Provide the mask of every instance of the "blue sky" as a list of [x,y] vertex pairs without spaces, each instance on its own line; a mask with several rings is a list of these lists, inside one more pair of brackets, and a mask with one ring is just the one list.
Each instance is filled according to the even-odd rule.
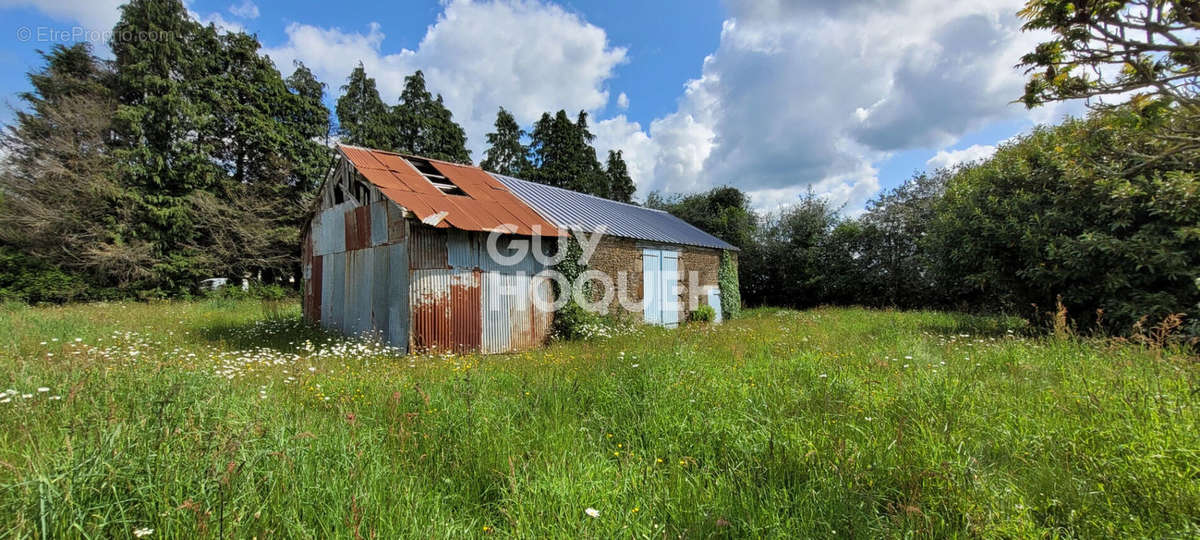
[[[747,190],[761,209],[792,202],[810,187],[855,214],[879,191],[899,184],[915,171],[989,155],[996,144],[1033,126],[1079,110],[1071,105],[1028,111],[1009,102],[1019,96],[1022,77],[1012,66],[1041,36],[1022,33],[1014,14],[1021,0],[978,3],[947,0],[847,1],[730,0],[725,2],[674,2],[498,0],[412,1],[386,5],[356,0],[337,2],[254,0],[193,0],[186,5],[196,18],[223,28],[255,33],[286,76],[294,60],[304,61],[327,85],[331,105],[348,71],[361,59],[378,82],[385,99],[394,103],[405,75],[422,68],[433,90],[441,93],[467,132],[475,160],[482,159],[483,141],[499,105],[505,106],[527,125],[544,110],[589,110],[598,150],[623,149],[642,197],[651,190],[688,192],[726,184]],[[77,28],[100,33],[115,21],[120,0],[0,0],[0,10],[11,31],[0,36],[0,90],[10,105],[27,86],[24,73],[40,65],[36,51],[70,39]]]

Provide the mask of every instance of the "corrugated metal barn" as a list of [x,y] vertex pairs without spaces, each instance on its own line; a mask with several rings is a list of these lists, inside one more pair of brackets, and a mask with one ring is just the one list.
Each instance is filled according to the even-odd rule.
[[[593,231],[598,224],[606,224],[614,238],[637,242],[635,256],[617,253],[612,259],[627,262],[641,284],[638,302],[663,298],[664,291],[676,290],[678,281],[658,277],[669,261],[686,261],[688,247],[715,252],[734,248],[665,213],[562,190],[543,192],[535,184],[491,174],[477,168],[413,156],[340,145],[336,165],[320,190],[314,215],[303,231],[302,259],[304,279],[303,306],[305,318],[350,335],[373,335],[401,349],[496,353],[536,348],[547,339],[554,314],[545,305],[553,302],[553,283],[538,273],[546,269],[531,251],[520,257],[509,242],[549,237],[547,247],[570,229]],[[647,307],[645,321],[672,325],[680,316]],[[497,260],[488,254],[487,239],[494,231],[502,233],[497,243],[500,253],[511,255]],[[642,283],[644,268],[655,256],[654,278]],[[715,269],[707,287],[715,290]],[[701,252],[695,260],[709,262]]]

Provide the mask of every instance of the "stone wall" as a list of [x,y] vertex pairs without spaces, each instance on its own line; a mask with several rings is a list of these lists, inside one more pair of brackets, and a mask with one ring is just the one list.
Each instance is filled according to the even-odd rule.
[[[718,287],[718,273],[720,261],[720,250],[688,246],[662,246],[623,237],[604,236],[588,263],[588,269],[602,272],[610,276],[617,288],[608,303],[608,314],[618,314],[624,310],[618,296],[621,278],[625,279],[625,288],[628,300],[637,307],[629,311],[640,320],[642,315],[640,304],[643,296],[642,249],[648,247],[678,250],[679,260],[681,319],[686,319],[689,306],[694,307],[700,303],[689,303],[692,296],[704,294],[703,287]],[[599,300],[603,293],[598,285],[593,284],[592,301]],[[694,285],[690,283],[689,274],[692,270],[698,274]],[[706,302],[702,295],[697,302]]]

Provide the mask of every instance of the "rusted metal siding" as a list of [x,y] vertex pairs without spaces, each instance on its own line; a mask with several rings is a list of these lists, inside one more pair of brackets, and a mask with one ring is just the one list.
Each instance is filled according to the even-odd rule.
[[[554,299],[547,278],[532,276],[543,267],[528,253],[517,261],[504,264],[497,263],[486,253],[486,234],[454,230],[445,230],[413,225],[409,235],[411,278],[410,284],[411,342],[414,350],[480,351],[486,353],[498,353],[530,349],[543,344],[549,331],[552,314],[536,310],[531,295],[532,290],[541,287],[548,299]],[[504,237],[499,244],[508,247],[511,238]]]
[[412,271],[410,298],[412,318],[412,343],[414,350],[451,351],[460,353],[478,351],[480,344],[481,324],[479,316],[481,299],[478,270],[444,269],[421,269]]
[[360,250],[369,246],[369,241],[371,236],[370,227],[370,207],[364,206],[355,208],[344,213],[343,217],[344,221],[344,244],[347,251]]

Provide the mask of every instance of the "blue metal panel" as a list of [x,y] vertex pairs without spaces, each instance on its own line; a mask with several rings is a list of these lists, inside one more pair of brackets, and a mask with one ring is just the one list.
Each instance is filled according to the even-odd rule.
[[371,204],[370,209],[370,221],[371,225],[370,246],[378,246],[387,243],[389,238],[388,231],[388,209],[389,201],[379,201]]
[[367,249],[371,252],[371,271],[372,276],[371,287],[371,328],[376,337],[383,340],[388,338],[387,332],[390,324],[389,317],[388,291],[390,283],[390,254],[386,245]]
[[521,199],[559,227],[594,232],[602,225],[606,227],[606,234],[672,244],[691,245],[731,250],[738,249],[666,212],[609,200],[594,196],[514,178],[494,173],[490,173]]
[[335,329],[343,329],[343,324],[345,297],[345,267],[346,261],[345,252],[327,254],[323,260],[322,318],[325,327]]
[[643,309],[644,321],[648,324],[661,324],[662,318],[661,264],[661,257],[662,253],[660,250],[644,249],[642,253],[643,267]]
[[371,256],[372,250],[368,249],[350,251],[346,253],[345,283],[345,296],[343,318],[343,332],[352,335],[358,335],[370,330],[371,295],[372,271]]
[[346,202],[327,209],[319,213],[315,218],[313,227],[314,241],[314,255],[323,255],[345,251],[345,212],[354,207],[352,203]]
[[660,273],[661,279],[660,291],[662,299],[662,311],[661,320],[662,324],[668,327],[677,327],[679,320],[679,300],[678,252],[663,250],[661,254],[661,269]]
[[481,349],[483,353],[498,353],[510,351],[511,342],[510,311],[524,293],[518,287],[516,276],[494,272],[484,272],[481,276],[481,300],[482,322]]
[[409,321],[409,285],[408,252],[406,243],[400,243],[387,246],[389,272],[388,276],[387,297],[388,320],[385,335],[390,345],[408,351]]
[[[488,237],[482,236],[480,243],[480,268],[487,271],[493,271],[512,274],[521,273],[528,275],[534,275],[545,269],[545,265],[538,261],[534,254],[535,243],[528,238],[507,236],[499,237],[496,242],[496,251],[503,261],[493,257],[488,247]],[[507,260],[518,255],[518,248],[514,246],[514,242],[524,243],[524,256],[514,261]]]
[[479,234],[456,229],[451,229],[446,232],[446,246],[448,263],[452,268],[471,269],[480,267],[480,253]]

